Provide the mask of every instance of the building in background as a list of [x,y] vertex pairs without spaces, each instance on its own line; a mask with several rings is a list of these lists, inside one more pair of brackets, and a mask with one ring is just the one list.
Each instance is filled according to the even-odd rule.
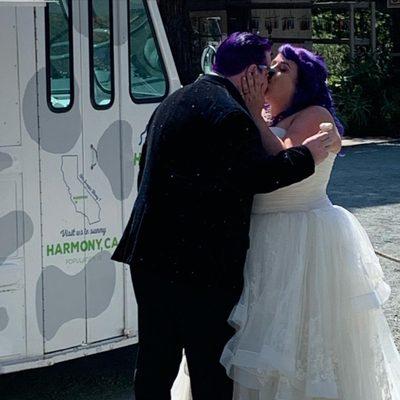
[[355,13],[374,9],[391,14],[392,21],[392,36],[394,44],[394,56],[400,56],[400,0],[361,1],[301,0],[207,0],[200,1],[195,0],[186,0],[188,10],[194,31],[198,36],[200,45],[204,45],[210,42],[214,43],[224,38],[227,34],[237,31],[247,31],[258,32],[262,35],[270,38],[276,47],[286,42],[308,48],[312,47],[313,39],[319,39],[312,36],[312,15],[323,8],[327,11],[331,8],[339,11],[348,10],[346,19],[338,22],[336,29],[337,39],[341,39],[344,35],[349,42],[354,41],[354,45],[367,45],[374,51],[376,47],[372,25],[374,20],[370,21],[370,33],[369,37],[351,38],[351,17],[355,21],[354,17]]
[[312,11],[312,0],[295,0],[283,2],[282,0],[252,0],[251,5],[251,30],[254,32],[259,32],[262,36],[266,36],[270,38],[274,44],[274,50],[283,43],[289,43],[311,49],[312,45],[312,29],[311,25]]
[[[199,35],[199,44],[204,45],[213,43],[224,38],[227,34],[237,31],[251,31],[270,38],[276,46],[288,42],[310,48],[312,35],[311,26],[311,16],[312,0],[258,0],[204,1],[188,0],[188,8],[194,32]],[[219,30],[215,27],[219,23]]]
[[[349,54],[354,57],[357,51],[374,51],[379,44],[375,30],[375,10],[390,15],[391,21],[390,36],[393,43],[393,57],[400,65],[400,0],[356,1],[306,0],[158,0],[158,2],[183,85],[190,82],[201,72],[200,62],[203,49],[208,45],[215,46],[229,34],[236,31],[251,31],[269,37],[274,44],[273,50],[275,54],[279,44],[287,43],[312,49],[313,44],[326,45],[343,45],[349,49]],[[313,19],[324,11],[332,16],[322,18],[323,26],[313,26]],[[366,27],[360,29],[360,20]]]

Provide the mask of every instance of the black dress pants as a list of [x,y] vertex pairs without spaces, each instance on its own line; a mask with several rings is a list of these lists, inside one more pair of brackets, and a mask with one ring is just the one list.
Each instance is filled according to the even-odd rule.
[[233,400],[233,382],[227,377],[224,367],[218,362],[225,344],[234,333],[234,329],[228,325],[227,318],[240,296],[232,291],[173,281],[167,277],[150,270],[131,268],[133,285],[138,305],[139,345],[134,384],[136,400],[170,400],[170,390],[177,375],[182,357],[182,349],[185,348],[191,382],[193,400]]

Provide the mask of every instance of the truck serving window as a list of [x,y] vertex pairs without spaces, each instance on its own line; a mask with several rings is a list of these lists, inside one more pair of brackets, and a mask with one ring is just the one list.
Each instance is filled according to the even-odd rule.
[[130,83],[130,92],[132,100],[137,103],[158,102],[168,94],[168,86],[167,77],[160,50],[147,7],[142,0],[130,0],[128,8],[129,44],[129,53],[130,71],[129,75]]
[[94,108],[99,109],[105,109],[111,107],[114,99],[114,68],[113,45],[113,31],[112,0],[89,0],[89,39],[90,61],[90,85],[91,101]]
[[67,111],[72,107],[73,101],[73,56],[72,33],[72,0],[58,0],[60,1],[50,3],[46,6],[45,13],[46,39],[46,69],[47,91],[47,101],[51,110],[55,112],[63,112]]

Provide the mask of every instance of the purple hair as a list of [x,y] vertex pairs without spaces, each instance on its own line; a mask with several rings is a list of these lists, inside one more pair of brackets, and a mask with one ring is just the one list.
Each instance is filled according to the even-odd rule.
[[227,77],[235,75],[243,71],[244,69],[253,64],[266,64],[266,51],[271,51],[271,44],[268,39],[248,32],[235,32],[228,36],[218,47],[215,58],[215,62],[212,68],[213,71]]
[[287,59],[295,62],[298,68],[298,75],[295,93],[290,107],[274,118],[273,123],[274,124],[287,117],[307,107],[315,105],[324,107],[330,112],[334,120],[338,130],[342,136],[344,132],[344,128],[337,116],[331,92],[327,84],[328,70],[323,58],[303,48],[297,48],[288,44],[283,44],[278,51]]

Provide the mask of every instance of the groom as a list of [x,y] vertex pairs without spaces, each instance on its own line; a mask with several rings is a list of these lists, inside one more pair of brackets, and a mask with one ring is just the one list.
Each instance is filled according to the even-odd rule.
[[[250,66],[269,65],[271,46],[267,39],[248,33],[234,33],[221,44],[216,55],[215,74],[203,76],[195,82],[177,91],[164,100],[153,114],[148,126],[139,172],[139,192],[129,221],[113,259],[130,265],[133,284],[138,305],[139,347],[135,378],[135,400],[170,400],[170,389],[176,377],[184,348],[187,358],[194,400],[232,400],[233,385],[219,362],[224,345],[234,332],[226,321],[242,290],[242,273],[249,242],[248,236],[253,194],[269,192],[304,179],[314,173],[315,164],[326,158],[331,139],[328,133],[308,139],[305,146],[295,147],[273,156],[266,154],[257,129],[240,94],[240,80]],[[262,79],[267,86],[267,76],[264,70]]]

